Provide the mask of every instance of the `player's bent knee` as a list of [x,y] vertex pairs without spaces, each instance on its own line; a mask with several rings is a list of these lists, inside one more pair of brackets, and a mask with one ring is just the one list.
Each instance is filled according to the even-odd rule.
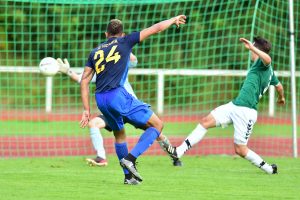
[[98,128],[97,123],[98,125],[97,121],[92,119],[93,120],[90,120],[88,124],[89,128]]
[[209,119],[206,117],[204,117],[200,119],[200,123],[204,128],[208,128],[209,126]]
[[89,121],[88,125],[90,129],[91,128],[95,128],[96,126],[94,122],[93,121]]
[[235,145],[235,149],[234,147],[235,151],[235,153],[240,156],[243,157],[245,157],[247,155],[248,149],[246,146]]
[[105,123],[101,118],[95,117],[97,118],[92,118],[94,119],[90,120],[88,124],[89,128],[100,128],[100,129],[105,127]]
[[164,125],[162,121],[163,120],[161,120],[155,115],[153,115],[147,123],[146,127],[147,126],[148,127],[152,127],[156,128],[159,132],[162,132]]
[[216,121],[212,114],[210,114],[200,119],[199,123],[205,128],[207,129],[213,127],[217,126],[216,125]]
[[160,121],[157,128],[159,132],[163,132],[162,131],[164,127],[164,123],[160,120]]
[[115,138],[115,142],[118,143],[122,143],[126,142],[126,136],[124,128],[122,129],[117,131],[113,131]]
[[152,125],[152,127],[156,128],[159,132],[162,132],[164,125],[162,121],[158,122],[157,122]]

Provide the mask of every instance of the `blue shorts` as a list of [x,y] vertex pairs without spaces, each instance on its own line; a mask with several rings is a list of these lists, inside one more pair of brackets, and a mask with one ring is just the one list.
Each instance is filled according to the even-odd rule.
[[[107,131],[112,132],[112,130],[108,123],[108,121],[103,114],[99,114],[97,117],[102,119],[104,122],[105,123],[105,127],[104,127]],[[143,130],[145,130],[146,127],[144,125],[142,126],[137,126],[135,127]],[[127,118],[123,118],[123,120],[124,124],[128,123],[128,119]],[[150,107],[150,106],[148,103],[149,107]]]
[[154,112],[151,110],[149,105],[137,99],[130,94],[123,87],[119,87],[105,92],[100,93],[96,93],[95,96],[96,102],[99,109],[105,117],[110,128],[117,131],[123,129],[124,125],[123,118],[127,122],[133,125],[138,128],[145,126],[148,121]]

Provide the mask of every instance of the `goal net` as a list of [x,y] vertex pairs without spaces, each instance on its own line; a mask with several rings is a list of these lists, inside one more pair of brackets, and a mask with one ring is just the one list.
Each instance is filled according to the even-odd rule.
[[[95,155],[90,139],[88,128],[82,130],[79,126],[82,110],[79,84],[70,79],[67,75],[59,73],[52,77],[45,77],[39,73],[38,66],[43,57],[65,58],[69,60],[72,69],[78,73],[82,71],[90,51],[105,39],[106,26],[109,20],[115,18],[122,20],[125,33],[141,30],[158,22],[183,13],[188,17],[187,24],[178,29],[173,27],[144,41],[132,50],[137,57],[138,65],[129,71],[129,80],[138,98],[147,103],[151,104],[153,109],[164,122],[164,134],[168,136],[174,145],[178,145],[195,127],[200,118],[207,114],[217,106],[229,102],[237,95],[250,63],[250,54],[238,40],[242,37],[252,40],[253,36],[261,36],[268,39],[272,44],[272,65],[284,87],[287,102],[285,106],[277,106],[273,87],[268,91],[260,101],[258,108],[258,119],[248,145],[259,153],[266,156],[292,156],[291,90],[290,77],[290,43],[288,1],[281,0],[249,1],[230,0],[226,1],[169,1],[161,0],[131,1],[111,0],[109,4],[94,0],[49,0],[0,1],[0,155],[5,157],[22,156]],[[191,155],[224,154],[233,154],[233,126],[224,129],[216,128],[209,130],[204,140],[187,153]],[[126,124],[126,129],[130,148],[134,145],[142,131]],[[103,129],[104,145],[107,153],[114,153],[114,141],[112,133]],[[300,1],[294,1],[295,35],[299,35],[300,25]],[[95,104],[93,92],[96,87],[91,83],[91,94],[92,115],[96,117],[100,113]],[[296,56],[296,63],[300,63],[300,38],[295,36]],[[158,144],[154,144],[147,154],[164,155]],[[297,89],[297,106],[299,106],[299,67],[297,67],[296,77]]]

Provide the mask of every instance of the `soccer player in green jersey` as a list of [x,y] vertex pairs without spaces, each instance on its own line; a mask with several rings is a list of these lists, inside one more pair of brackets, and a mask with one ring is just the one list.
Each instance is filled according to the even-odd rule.
[[247,143],[251,134],[254,125],[257,119],[257,105],[259,100],[266,91],[270,85],[274,85],[278,94],[277,104],[284,105],[285,103],[284,91],[282,85],[274,74],[271,64],[271,58],[269,55],[271,48],[271,44],[266,40],[260,37],[254,37],[254,44],[244,38],[239,38],[246,48],[251,51],[251,58],[254,62],[251,66],[244,82],[237,97],[232,101],[226,104],[220,106],[211,111],[211,113],[201,119],[199,124],[197,126],[181,145],[177,147],[167,146],[168,152],[172,154],[175,158],[180,158],[188,150],[202,139],[209,128],[218,126],[225,127],[230,124],[233,124],[234,128],[234,147],[236,154],[246,159],[262,170],[269,174],[277,174],[277,166],[274,164],[271,165],[266,162],[256,153],[247,147]]

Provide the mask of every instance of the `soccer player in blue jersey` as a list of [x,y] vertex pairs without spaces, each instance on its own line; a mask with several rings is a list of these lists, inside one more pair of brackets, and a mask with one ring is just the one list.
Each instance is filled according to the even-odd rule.
[[255,37],[253,43],[244,38],[240,38],[240,40],[251,53],[251,59],[253,62],[249,69],[245,80],[238,95],[235,99],[228,103],[220,106],[211,111],[211,113],[201,119],[200,122],[192,132],[183,142],[180,146],[176,147],[168,146],[167,149],[174,157],[179,158],[194,145],[202,140],[209,128],[220,126],[224,128],[232,123],[234,127],[234,149],[237,154],[250,162],[268,174],[276,174],[278,169],[276,164],[269,164],[263,160],[260,156],[249,148],[248,148],[247,144],[252,132],[253,127],[257,119],[257,105],[259,100],[268,89],[270,85],[274,85],[278,94],[277,104],[281,105],[285,104],[284,90],[282,85],[274,73],[271,63],[272,59],[269,55],[271,48],[271,43],[265,39],[260,37]]
[[[100,166],[100,167],[109,165],[108,164],[108,162],[106,158],[106,154],[105,149],[103,143],[103,138],[100,132],[100,129],[104,128],[109,131],[111,131],[111,129],[107,123],[107,121],[104,116],[101,114],[91,119],[88,124],[90,135],[91,140],[94,148],[96,152],[96,158],[88,158],[86,159],[87,163],[91,166]],[[82,77],[83,72],[79,74],[75,73],[71,68],[70,70],[70,65],[67,59],[63,59],[65,60],[63,62],[61,58],[58,58],[57,60],[59,67],[59,71],[67,75],[73,80],[79,83],[80,84]],[[137,63],[137,59],[135,55],[131,53],[130,55],[129,64],[129,68],[131,68],[136,67]],[[129,82],[127,77],[124,84],[124,88],[131,94],[132,94],[135,98],[136,96]],[[91,82],[95,83],[96,81],[96,76],[94,75],[91,81]],[[176,164],[179,163],[180,162],[176,162]]]
[[[110,132],[113,130],[109,126],[105,117],[101,114],[90,120],[88,124],[91,140],[94,148],[96,152],[96,158],[86,158],[87,163],[91,166],[107,166],[108,164],[106,157],[105,149],[103,143],[103,138],[101,134],[100,129],[104,128]],[[73,80],[79,83],[81,82],[82,76],[83,73],[78,74],[73,71],[70,67],[70,65],[67,59],[62,60],[61,58],[58,58],[57,61],[59,65],[59,71],[69,76]],[[165,135],[161,134],[157,139],[158,142],[161,148],[166,152],[165,146],[170,143],[168,139]],[[128,68],[133,68],[137,66],[138,61],[135,55],[131,53],[130,56]],[[127,77],[124,83],[124,87],[133,97],[137,98],[129,82]],[[181,160],[174,158],[170,157],[174,166],[182,166]],[[90,82],[96,83],[96,75],[95,74]]]
[[[135,163],[137,158],[147,150],[152,144],[156,138],[160,135],[163,128],[163,123],[149,107],[150,106],[135,98],[124,89],[123,85],[128,72],[128,60],[133,47],[147,38],[152,35],[160,32],[168,28],[175,23],[178,26],[185,23],[186,16],[180,14],[179,16],[163,21],[143,30],[139,32],[134,32],[123,37],[123,26],[121,21],[116,19],[110,21],[107,27],[106,35],[107,41],[101,44],[96,48],[92,50],[90,54],[84,70],[81,82],[81,93],[84,110],[82,116],[81,127],[85,127],[88,124],[90,116],[89,91],[89,83],[96,72],[96,86],[95,97],[98,107],[105,117],[109,125],[113,130],[115,138],[115,148],[125,175],[124,184],[139,184],[143,179],[136,169]],[[132,150],[128,153],[123,119],[136,127],[145,129],[138,142]]]

